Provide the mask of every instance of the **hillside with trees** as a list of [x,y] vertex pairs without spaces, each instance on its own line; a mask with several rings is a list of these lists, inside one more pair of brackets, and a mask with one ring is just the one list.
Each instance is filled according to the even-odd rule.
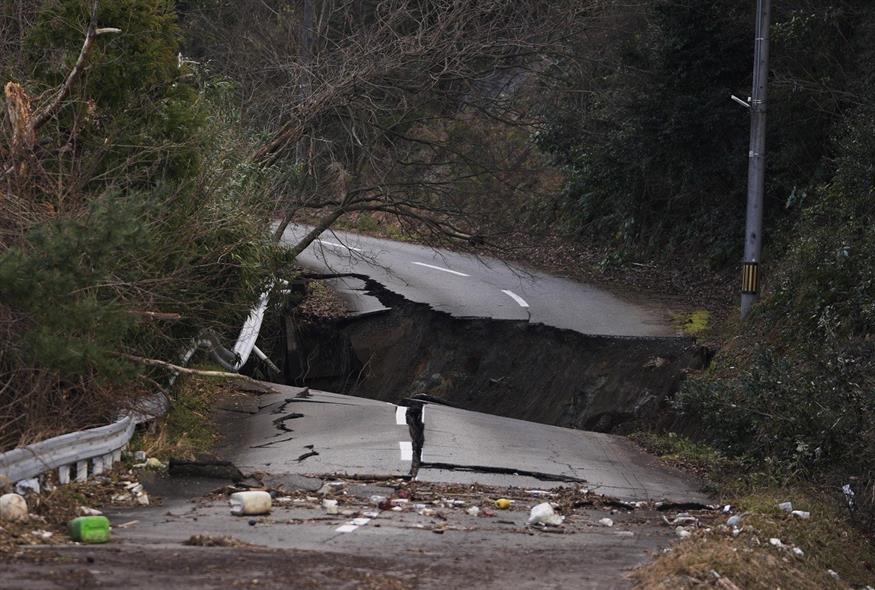
[[[508,245],[548,235],[577,249],[601,253],[595,272],[620,272],[643,259],[664,275],[694,280],[718,321],[706,332],[717,353],[708,369],[688,376],[661,423],[640,425],[646,432],[672,431],[713,447],[725,459],[772,483],[805,482],[830,495],[850,482],[858,495],[851,520],[871,534],[875,509],[875,16],[869,0],[775,2],[772,26],[763,298],[746,321],[737,320],[735,291],[743,244],[750,117],[729,95],[749,96],[754,24],[752,4],[728,0],[561,1],[497,0],[262,0],[6,0],[0,9],[0,298],[0,450],[106,420],[165,382],[166,373],[139,362],[146,358],[173,362],[205,329],[229,338],[262,292],[293,274],[292,259],[328,226],[369,221],[415,240],[506,255]],[[286,225],[301,222],[316,226],[307,239],[287,249],[277,243]]]

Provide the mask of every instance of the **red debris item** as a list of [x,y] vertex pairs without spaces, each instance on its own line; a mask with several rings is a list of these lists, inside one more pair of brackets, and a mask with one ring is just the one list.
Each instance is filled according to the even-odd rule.
[[480,512],[479,516],[484,517],[493,517],[495,516],[495,512],[487,508],[482,508]]
[[405,499],[409,499],[410,497],[410,491],[406,489],[401,489],[397,491],[397,496],[400,498]]
[[378,508],[383,511],[390,510],[392,509],[393,505],[389,499],[385,499],[378,504]]

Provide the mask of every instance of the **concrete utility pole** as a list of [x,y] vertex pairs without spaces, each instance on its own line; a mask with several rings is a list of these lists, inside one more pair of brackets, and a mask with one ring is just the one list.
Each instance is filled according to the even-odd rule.
[[750,104],[751,114],[751,130],[749,160],[748,194],[744,256],[742,272],[742,284],[741,317],[745,318],[758,298],[760,285],[759,266],[762,243],[762,225],[766,140],[767,87],[769,48],[769,35],[771,0],[757,0],[757,14],[752,95]]

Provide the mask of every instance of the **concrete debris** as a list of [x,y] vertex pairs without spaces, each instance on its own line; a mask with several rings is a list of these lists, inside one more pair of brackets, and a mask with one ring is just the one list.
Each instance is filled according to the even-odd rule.
[[53,535],[52,531],[40,530],[35,530],[32,534],[38,538],[45,541],[49,540]]
[[339,513],[338,506],[338,501],[331,499],[324,499],[322,502],[322,507],[327,515],[336,515]]
[[419,509],[418,514],[421,516],[426,517],[428,518],[433,517],[436,515],[436,511],[434,509],[428,508],[424,508],[420,510]]
[[0,520],[12,522],[25,521],[28,517],[28,508],[26,500],[22,495],[14,493],[10,493],[0,496]]
[[480,513],[480,508],[476,506],[473,506],[466,509],[466,513],[471,516],[478,516]]
[[613,519],[607,518],[603,518],[598,521],[601,525],[608,527],[613,527],[614,523]]
[[786,545],[778,538],[769,538],[769,543],[773,546],[780,549],[786,548]]
[[831,569],[827,569],[827,574],[831,577],[836,580],[839,580],[840,578],[839,574],[835,571]]
[[777,507],[780,510],[789,513],[791,513],[793,510],[792,502],[786,501],[788,502],[783,502],[778,504]]
[[99,516],[103,514],[100,510],[94,509],[89,507],[81,506],[78,509],[78,514],[81,516]]
[[541,524],[553,526],[558,526],[562,524],[564,520],[564,517],[556,514],[551,504],[547,502],[536,505],[531,509],[528,521],[528,525],[537,524]]
[[793,547],[792,551],[795,556],[799,558],[805,557],[804,556],[804,552],[801,548],[797,547]]
[[269,513],[272,507],[272,499],[269,493],[265,491],[247,491],[232,493],[229,500],[232,515],[261,515]]
[[681,538],[681,539],[685,539],[691,536],[691,532],[687,529],[681,526],[677,526],[675,530],[677,536]]
[[804,520],[810,519],[810,512],[798,510],[792,510],[791,515]]
[[144,462],[148,459],[147,458],[146,452],[142,450],[138,450],[133,453],[133,459],[138,462]]

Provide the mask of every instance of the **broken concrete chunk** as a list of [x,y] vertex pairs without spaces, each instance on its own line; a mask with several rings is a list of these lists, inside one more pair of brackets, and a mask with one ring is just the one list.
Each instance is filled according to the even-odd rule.
[[79,515],[84,516],[99,516],[103,514],[101,511],[88,507],[80,506],[78,510]]
[[272,505],[272,500],[270,494],[264,491],[246,491],[233,493],[229,498],[231,509],[231,513],[235,515],[262,515],[270,512]]
[[783,502],[778,504],[777,507],[780,510],[789,513],[791,513],[793,510],[792,502],[786,501],[788,502]]
[[798,510],[792,510],[791,515],[804,520],[810,519],[810,512]]
[[15,493],[10,493],[0,496],[0,520],[12,522],[27,520],[28,515],[28,507],[26,501],[23,496]]
[[338,504],[337,500],[327,499],[322,500],[322,506],[325,511],[327,515],[335,515],[339,512],[338,508]]
[[613,527],[614,523],[612,519],[608,518],[603,518],[599,520],[599,524],[600,524],[607,527]]
[[685,528],[681,526],[677,526],[675,530],[678,537],[682,538],[683,539],[687,538],[691,536],[691,532]]

